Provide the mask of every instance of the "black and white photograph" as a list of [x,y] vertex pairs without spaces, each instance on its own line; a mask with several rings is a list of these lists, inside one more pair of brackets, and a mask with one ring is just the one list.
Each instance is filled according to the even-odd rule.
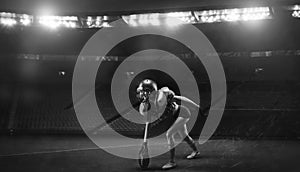
[[186,172],[300,172],[299,160],[300,156],[300,0],[0,0],[0,172],[160,172],[165,171]]

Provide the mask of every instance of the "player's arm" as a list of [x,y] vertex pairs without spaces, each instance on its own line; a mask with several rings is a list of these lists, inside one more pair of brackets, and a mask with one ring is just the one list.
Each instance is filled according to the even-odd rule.
[[[199,105],[188,98],[183,96],[179,96],[175,95],[174,98],[175,99],[179,100],[184,103],[187,104],[192,105],[192,108],[198,108],[199,110],[200,115],[202,116],[206,116],[209,114],[202,110],[200,106],[201,105]],[[190,105],[189,107],[191,107]]]
[[191,108],[192,109],[197,109],[199,110],[199,114],[202,116],[204,116],[204,117],[208,115],[205,111],[202,110],[204,109],[201,109],[200,105],[199,105],[193,101],[188,98],[183,96],[179,96],[175,95],[174,98],[175,99],[179,100],[184,104]]
[[183,96],[174,95],[174,99],[180,100],[181,102],[186,103],[190,105],[191,105],[196,108],[200,108],[200,105],[199,105],[188,98]]
[[147,114],[146,108],[145,107],[145,103],[141,103],[139,107],[139,111],[141,115],[146,116]]
[[142,116],[144,116],[145,121],[148,122],[150,121],[150,115],[148,115],[148,106],[150,106],[146,103],[141,103],[139,107],[139,111]]
[[199,105],[188,98],[187,97],[175,95],[175,93],[167,87],[164,87],[159,90],[160,95],[159,93],[158,95],[158,99],[157,97],[158,103],[159,105],[163,105],[167,100],[167,96],[171,97],[171,98],[179,100],[184,103],[190,105],[192,105],[193,108],[200,108],[200,106]]

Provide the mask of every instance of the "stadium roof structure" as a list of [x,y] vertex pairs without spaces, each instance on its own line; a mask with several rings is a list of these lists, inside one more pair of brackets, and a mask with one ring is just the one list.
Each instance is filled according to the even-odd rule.
[[273,5],[271,6],[282,5],[293,5],[299,3],[299,0],[230,0],[164,0],[0,0],[0,11],[15,12],[22,13],[26,13],[34,15],[38,15],[46,10],[50,10],[52,14],[59,15],[67,15],[71,13],[82,13],[88,15],[92,14],[105,15],[115,15],[136,13],[159,12],[166,12],[171,11],[199,9],[222,8],[260,6],[265,5],[263,6]]

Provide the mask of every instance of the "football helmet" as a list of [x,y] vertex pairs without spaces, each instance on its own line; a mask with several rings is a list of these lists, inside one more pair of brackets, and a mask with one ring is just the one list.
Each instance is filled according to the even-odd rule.
[[146,79],[142,81],[139,85],[137,89],[137,97],[143,101],[148,101],[151,94],[151,93],[156,92],[157,92],[158,88],[157,89],[157,85],[153,80],[147,79]]

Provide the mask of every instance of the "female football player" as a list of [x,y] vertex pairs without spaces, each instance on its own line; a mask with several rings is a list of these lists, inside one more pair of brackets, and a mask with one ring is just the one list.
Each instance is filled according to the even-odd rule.
[[189,120],[191,113],[189,109],[184,105],[178,105],[175,100],[180,100],[182,104],[190,104],[196,108],[200,108],[198,104],[187,98],[183,96],[179,96],[174,94],[174,92],[167,87],[164,87],[158,90],[157,85],[155,82],[149,79],[144,79],[139,85],[137,90],[138,94],[138,97],[142,99],[142,103],[140,104],[139,111],[142,115],[147,116],[151,116],[148,113],[150,108],[152,112],[163,112],[166,116],[171,118],[175,121],[171,127],[167,130],[166,135],[168,143],[170,155],[170,161],[161,168],[164,169],[170,169],[176,167],[175,158],[175,147],[174,136],[177,132],[183,139],[193,150],[191,154],[187,156],[187,159],[192,159],[196,157],[200,154],[193,140],[189,135],[186,124]]

